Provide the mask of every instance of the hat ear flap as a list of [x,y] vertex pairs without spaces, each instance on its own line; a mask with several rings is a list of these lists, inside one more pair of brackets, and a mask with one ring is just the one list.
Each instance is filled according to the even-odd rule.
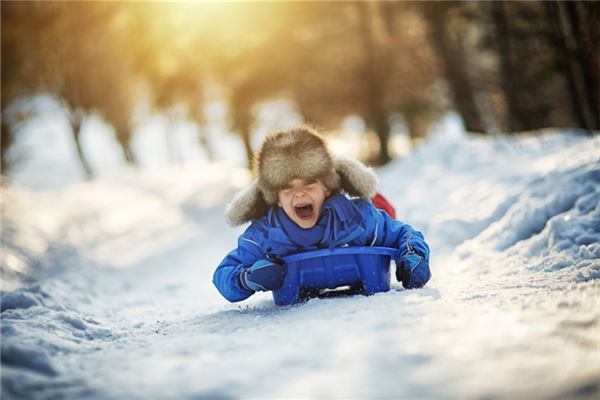
[[376,195],[378,188],[378,178],[373,169],[366,166],[362,163],[356,160],[339,157],[335,161],[335,169],[341,179],[341,189],[352,196],[356,196],[367,199],[371,199]]
[[270,207],[265,200],[263,194],[259,189],[257,179],[255,179],[245,188],[239,191],[228,205],[226,210],[226,214],[229,224],[233,226],[240,225],[259,218],[267,213]]

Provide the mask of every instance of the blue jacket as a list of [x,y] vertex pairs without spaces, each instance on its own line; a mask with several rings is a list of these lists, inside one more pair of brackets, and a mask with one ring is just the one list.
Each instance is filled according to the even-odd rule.
[[[243,288],[239,280],[239,275],[242,270],[251,266],[258,260],[272,259],[295,253],[329,247],[352,246],[382,246],[400,249],[396,264],[400,266],[405,256],[414,252],[422,256],[426,262],[410,274],[413,287],[422,287],[431,276],[428,264],[429,256],[429,247],[425,242],[422,234],[408,225],[393,219],[384,211],[376,209],[370,201],[362,199],[347,200],[358,216],[349,223],[343,223],[344,213],[332,213],[321,217],[319,223],[326,225],[328,234],[320,243],[306,246],[292,240],[285,230],[276,207],[271,208],[266,215],[254,221],[238,239],[238,246],[226,256],[217,268],[213,277],[213,283],[224,297],[231,302],[244,300],[254,293]],[[413,279],[412,274],[416,275]]]

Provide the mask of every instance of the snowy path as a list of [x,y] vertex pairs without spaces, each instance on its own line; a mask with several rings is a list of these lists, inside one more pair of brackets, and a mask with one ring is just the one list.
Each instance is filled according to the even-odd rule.
[[399,218],[424,231],[433,251],[432,268],[434,277],[425,289],[405,291],[396,282],[390,292],[368,297],[343,297],[312,300],[305,304],[282,308],[274,306],[268,294],[260,294],[241,304],[227,304],[210,284],[215,265],[234,246],[240,230],[225,226],[223,202],[244,179],[229,169],[175,169],[164,173],[74,186],[63,192],[32,192],[10,188],[5,197],[3,281],[27,280],[20,289],[2,293],[2,398],[228,399],[233,398],[595,398],[600,392],[600,171],[600,140],[568,135],[509,139],[477,139],[460,136],[430,138],[414,155],[380,170],[383,192],[396,204]]

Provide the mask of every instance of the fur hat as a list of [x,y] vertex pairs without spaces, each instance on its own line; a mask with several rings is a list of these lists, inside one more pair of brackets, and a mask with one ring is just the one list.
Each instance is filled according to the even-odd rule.
[[230,224],[239,225],[256,219],[265,214],[272,205],[277,204],[279,191],[286,187],[291,180],[297,178],[307,180],[320,179],[333,194],[343,191],[353,196],[371,198],[376,194],[378,183],[377,177],[373,170],[358,161],[334,156],[330,153],[324,139],[313,129],[304,126],[282,131],[278,131],[268,136],[254,156],[254,166],[257,176],[248,187],[241,190],[234,198],[227,208],[227,217]]

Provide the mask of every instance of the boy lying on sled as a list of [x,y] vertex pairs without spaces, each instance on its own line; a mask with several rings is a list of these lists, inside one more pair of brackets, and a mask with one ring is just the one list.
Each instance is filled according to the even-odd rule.
[[[233,225],[253,222],[238,239],[238,247],[229,253],[215,270],[213,282],[221,294],[231,302],[244,300],[257,291],[276,290],[282,286],[286,269],[278,260],[287,255],[317,249],[347,246],[384,246],[398,249],[396,277],[406,288],[421,288],[431,277],[429,266],[429,248],[421,234],[408,225],[392,219],[388,213],[377,209],[369,199],[376,195],[378,181],[374,172],[356,160],[333,157],[327,148],[324,139],[315,131],[305,126],[269,134],[254,158],[258,176],[250,185],[235,196],[227,211],[228,220]],[[358,197],[350,200],[345,194]]]

